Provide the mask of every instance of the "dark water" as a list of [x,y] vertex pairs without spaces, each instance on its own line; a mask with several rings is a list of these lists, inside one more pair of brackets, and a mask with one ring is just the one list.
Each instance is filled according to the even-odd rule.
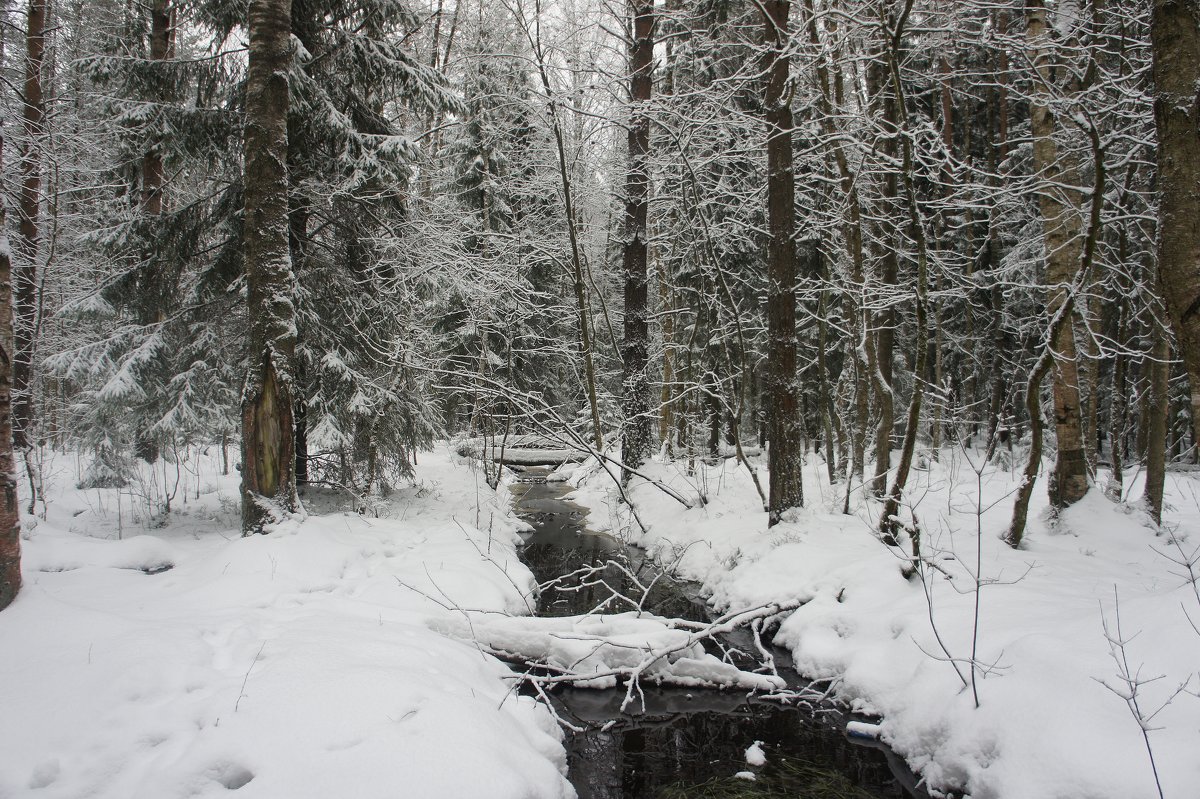
[[[551,695],[561,718],[584,731],[566,731],[570,777],[581,799],[738,799],[786,797],[790,799],[849,799],[927,797],[900,759],[880,744],[854,742],[842,733],[848,717],[834,707],[786,704],[733,692],[646,687],[643,702],[622,713],[625,688],[606,690],[562,689]],[[586,510],[563,499],[569,486],[544,482],[548,469],[527,469],[514,490],[517,512],[535,527],[522,553],[539,582],[543,584],[584,567],[618,560],[624,568],[612,566],[584,580],[568,579],[540,596],[538,612],[543,615],[574,615],[597,608],[622,612],[631,606],[613,599],[614,592],[642,602],[645,609],[661,615],[699,620],[706,619],[706,607],[692,584],[674,582],[659,574],[637,549],[586,529]],[[770,647],[780,673],[795,690],[804,683],[791,669],[788,652]],[[755,651],[753,637],[747,632],[715,645],[748,652]],[[758,741],[767,759],[762,767],[748,766],[744,751]],[[753,772],[754,781],[733,776],[739,772]],[[643,601],[643,586],[654,585]]]

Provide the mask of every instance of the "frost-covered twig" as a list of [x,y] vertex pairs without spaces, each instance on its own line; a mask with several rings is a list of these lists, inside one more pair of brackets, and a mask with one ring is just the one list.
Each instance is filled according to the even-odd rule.
[[1114,585],[1114,633],[1102,603],[1100,607],[1103,630],[1110,654],[1116,666],[1116,680],[1114,684],[1105,679],[1093,678],[1125,702],[1142,735],[1154,778],[1159,798],[1163,799],[1163,790],[1149,733],[1160,728],[1152,726],[1153,720],[1181,693],[1186,691],[1191,681],[1191,675],[1182,683],[1153,711],[1143,709],[1142,690],[1145,686],[1163,679],[1165,675],[1143,678],[1140,666],[1133,670],[1129,663],[1127,649],[1128,645],[1136,635],[1126,638],[1121,630],[1118,588]]
[[[1198,606],[1200,603],[1200,546],[1196,547],[1190,554],[1184,549],[1183,542],[1177,530],[1168,530],[1169,542],[1174,546],[1178,553],[1178,557],[1172,554],[1153,547],[1154,551],[1165,558],[1173,564],[1183,569],[1183,573],[1175,573],[1191,585]],[[1181,602],[1181,609],[1193,630],[1200,636],[1200,626]]]

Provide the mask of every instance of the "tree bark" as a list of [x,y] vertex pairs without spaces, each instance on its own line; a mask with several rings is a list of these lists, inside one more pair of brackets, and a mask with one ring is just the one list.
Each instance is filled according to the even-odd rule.
[[889,79],[890,48],[885,43],[885,50],[868,69],[868,75],[881,109],[881,133],[878,146],[885,164],[882,182],[882,193],[876,259],[881,290],[887,293],[889,304],[875,315],[866,346],[870,366],[871,380],[876,399],[877,421],[874,444],[875,471],[867,489],[878,498],[884,495],[891,466],[892,437],[895,424],[895,393],[893,388],[894,332],[896,321],[895,307],[889,302],[897,285],[899,272],[898,237],[891,221],[899,211],[899,176],[896,169],[899,113],[897,97]]
[[803,506],[802,467],[803,460],[796,366],[796,247],[794,237],[794,186],[792,140],[793,123],[789,92],[788,19],[790,9],[788,0],[765,0],[761,6],[764,14],[766,51],[764,69],[767,79],[764,101],[767,127],[767,194],[769,239],[768,254],[767,322],[771,356],[767,374],[769,454],[768,458],[769,478],[768,523],[771,527],[779,522],[785,509]]
[[1170,347],[1167,332],[1161,325],[1151,323],[1154,344],[1149,365],[1150,386],[1148,406],[1146,464],[1146,482],[1144,490],[1144,500],[1155,523],[1161,524],[1165,470],[1169,407],[1169,393],[1168,386],[1170,366]]
[[623,415],[622,440],[623,481],[627,482],[633,470],[640,468],[649,458],[652,445],[652,429],[649,409],[648,358],[649,336],[647,316],[648,310],[648,268],[647,259],[648,231],[649,157],[650,139],[648,107],[652,92],[653,32],[654,18],[652,0],[630,0],[633,21],[629,52],[631,118],[628,133],[628,168],[627,172],[623,261],[624,275],[624,312],[622,354],[623,366],[622,395]]
[[[1048,86],[1052,83],[1052,62],[1050,36],[1043,0],[1029,0],[1027,8],[1027,34],[1031,59],[1039,74],[1030,108],[1034,169],[1040,178],[1039,205],[1044,227],[1048,315],[1054,317],[1067,300],[1070,287],[1080,267],[1083,246],[1081,201],[1078,164],[1073,154],[1059,149],[1055,140],[1056,120],[1050,107]],[[1057,507],[1066,507],[1086,495],[1089,484],[1080,400],[1078,360],[1073,325],[1060,325],[1051,344],[1053,352],[1052,381],[1057,447],[1055,475],[1051,488],[1051,501]]]
[[1155,0],[1152,17],[1151,36],[1154,84],[1154,110],[1158,139],[1158,181],[1159,195],[1158,258],[1162,291],[1181,359],[1189,376],[1193,437],[1200,443],[1200,267],[1200,192],[1196,189],[1200,174],[1200,2],[1196,0]]
[[244,251],[250,322],[250,368],[242,399],[242,484],[243,534],[264,533],[268,524],[299,508],[295,479],[295,447],[293,423],[293,391],[296,332],[292,271],[289,249],[287,154],[288,71],[292,55],[290,36],[291,0],[251,0],[249,12],[249,55],[246,96],[244,191],[245,202]]
[[539,75],[546,97],[550,122],[555,141],[558,169],[563,196],[564,210],[572,260],[572,273],[581,355],[583,360],[587,397],[590,409],[593,428],[593,442],[596,451],[604,451],[604,442],[599,409],[592,340],[589,319],[589,311],[584,274],[583,258],[579,241],[573,191],[562,125],[557,112],[557,103],[546,65],[546,57],[540,38],[540,27],[535,27],[536,33],[531,34],[527,31],[534,54]]
[[[143,263],[138,272],[137,318],[140,324],[147,326],[162,322],[166,316],[171,293],[164,263],[157,257],[155,247],[151,244],[145,248]],[[141,209],[144,215],[151,218],[161,216],[164,208],[164,165],[159,145],[155,143],[144,153],[142,161]],[[150,60],[155,61],[166,61],[174,56],[174,11],[168,0],[154,0],[151,10]],[[159,455],[159,443],[148,430],[138,430],[135,451],[137,456],[149,463],[154,463]],[[155,102],[166,102],[168,98],[154,97]]]
[[[6,230],[4,202],[0,201],[0,611],[9,606],[21,588],[20,543],[20,513],[15,454],[13,444],[13,379],[14,353],[12,264]],[[0,135],[0,159],[3,152],[3,137]]]
[[12,367],[13,435],[17,449],[30,449],[34,420],[32,364],[36,328],[41,189],[41,141],[44,134],[44,112],[42,74],[45,51],[45,31],[47,19],[47,0],[29,0],[27,14],[25,76],[22,110],[24,141],[20,162],[21,184],[18,207],[18,232],[15,267],[13,271],[15,353]]

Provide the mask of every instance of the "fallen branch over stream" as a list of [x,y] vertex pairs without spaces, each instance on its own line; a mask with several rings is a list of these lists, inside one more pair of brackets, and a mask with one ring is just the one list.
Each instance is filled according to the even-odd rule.
[[[514,679],[536,684],[540,688],[564,684],[582,688],[608,689],[624,683],[627,689],[622,711],[640,694],[643,680],[656,685],[776,692],[786,689],[786,682],[776,674],[747,670],[705,651],[704,642],[795,609],[798,604],[772,603],[728,613],[709,623],[693,622],[636,611],[563,617],[519,617],[472,613],[433,621],[430,625],[438,632],[471,641],[501,659],[528,667],[524,674],[514,674]],[[762,668],[774,672],[769,664]]]

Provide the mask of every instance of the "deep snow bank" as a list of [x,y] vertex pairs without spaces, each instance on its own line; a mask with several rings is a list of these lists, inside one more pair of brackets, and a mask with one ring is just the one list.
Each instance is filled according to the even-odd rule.
[[[277,799],[345,797],[571,797],[559,731],[543,708],[509,691],[507,667],[471,646],[430,631],[429,620],[451,614],[442,605],[522,613],[533,578],[515,553],[517,521],[471,471],[442,452],[420,459],[420,486],[397,491],[382,519],[337,511],[286,524],[271,535],[242,539],[236,533],[237,478],[197,477],[186,504],[177,495],[172,523],[159,530],[143,530],[129,519],[130,495],[118,517],[117,491],[75,491],[69,474],[59,477],[47,515],[24,540],[26,587],[0,621],[0,797],[148,799],[236,795]],[[144,534],[115,541],[118,526]],[[337,505],[328,498],[310,497],[310,506]]]
[[[1190,677],[1189,690],[1200,690],[1200,639],[1184,612],[1200,623],[1200,603],[1185,573],[1162,553],[1179,557],[1168,536],[1151,529],[1136,504],[1113,504],[1097,489],[1052,526],[1047,519],[1044,487],[1036,492],[1027,545],[1013,552],[997,538],[1008,522],[1017,475],[989,466],[978,476],[971,466],[976,454],[947,450],[931,468],[914,473],[910,489],[930,560],[923,580],[902,577],[903,553],[883,546],[872,534],[879,504],[854,497],[854,515],[841,515],[844,487],[830,487],[816,458],[805,471],[806,509],[771,530],[746,471],[732,460],[687,474],[684,463],[651,464],[647,471],[692,497],[703,491],[709,503],[688,511],[657,489],[635,480],[631,495],[648,530],[644,535],[617,502],[605,473],[585,464],[571,478],[580,486],[572,500],[593,508],[592,525],[622,532],[686,577],[702,582],[718,608],[807,600],[782,626],[776,640],[793,651],[799,667],[810,676],[839,678],[839,695],[858,709],[883,715],[882,737],[935,787],[966,788],[976,799],[1125,799],[1158,796],[1141,731],[1123,700],[1102,683],[1118,686],[1117,669],[1101,624],[1106,617],[1114,634],[1117,597],[1128,665],[1145,679],[1164,676],[1140,687],[1143,715],[1155,711]],[[1166,797],[1196,797],[1200,778],[1200,698],[1182,692],[1153,719],[1150,737]],[[1200,482],[1195,474],[1168,474],[1166,526],[1182,539],[1187,554],[1200,547]],[[980,707],[958,674],[971,681],[977,574],[982,582],[974,663]]]

